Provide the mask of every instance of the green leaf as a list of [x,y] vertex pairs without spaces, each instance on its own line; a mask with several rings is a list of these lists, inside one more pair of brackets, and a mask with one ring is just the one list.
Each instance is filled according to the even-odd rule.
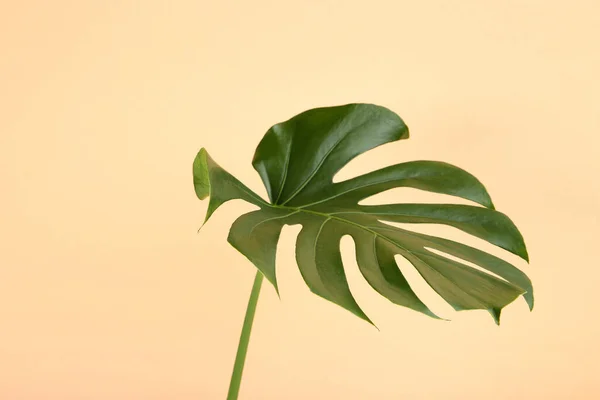
[[[277,289],[275,268],[277,243],[283,226],[300,224],[302,228],[296,241],[296,260],[303,279],[312,292],[348,310],[362,319],[371,322],[354,299],[347,281],[340,252],[340,239],[348,234],[355,241],[357,262],[361,273],[372,288],[394,303],[437,318],[415,293],[395,262],[395,256],[400,255],[410,262],[427,283],[456,310],[484,309],[489,311],[498,324],[502,308],[521,295],[533,308],[533,291],[530,279],[512,264],[481,250],[453,241],[392,226],[385,222],[446,224],[506,250],[528,261],[528,255],[522,235],[507,216],[495,210],[491,198],[480,181],[464,170],[442,162],[416,161],[397,164],[337,183],[332,182],[334,175],[356,156],[383,144],[408,138],[409,132],[401,118],[386,108],[369,104],[351,104],[310,110],[270,128],[257,147],[252,163],[266,187],[270,203],[266,202],[213,161],[203,148],[194,161],[194,183],[197,196],[201,199],[211,197],[205,222],[219,206],[232,199],[242,199],[261,208],[240,216],[231,227],[228,241],[252,262]],[[479,205],[403,203],[371,206],[360,205],[361,200],[396,187],[408,187],[467,199]]]

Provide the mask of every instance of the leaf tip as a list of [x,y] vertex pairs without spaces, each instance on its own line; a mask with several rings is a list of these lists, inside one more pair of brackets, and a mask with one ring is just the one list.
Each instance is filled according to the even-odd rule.
[[202,229],[206,224],[206,223],[208,220],[210,216],[209,213],[207,213],[204,220],[199,228],[198,227],[197,234],[199,234]]
[[526,247],[524,243],[523,244],[521,257],[528,263],[530,263],[530,260],[528,252]]
[[377,329],[378,332],[381,332],[380,328],[368,317],[363,313],[361,314],[363,315],[355,314],[355,315],[359,316],[359,317],[367,322],[376,329]]
[[277,295],[278,298],[281,302],[281,297],[278,285],[277,279],[274,275],[273,277],[267,277],[268,280],[273,286]]
[[449,322],[451,322],[451,320],[447,318],[439,316],[436,314],[431,313],[430,316],[435,319],[442,321]]
[[494,210],[496,210],[496,208],[488,192],[484,193],[486,194],[484,201],[483,199],[482,205],[483,205],[489,209]]
[[[356,316],[365,321],[374,327],[379,331],[380,331],[376,324],[369,318],[359,306],[355,303],[355,307],[348,307],[340,304],[336,302],[333,303],[341,306]],[[330,301],[332,300],[328,299],[326,299]],[[312,292],[315,293],[317,292]]]
[[494,319],[495,323],[499,326],[500,324],[500,319],[502,308],[493,307],[489,309],[488,310]]
[[523,294],[523,296],[525,299],[527,304],[530,311],[533,311],[534,305],[534,297],[533,292],[527,292]]
[[401,135],[399,139],[409,139],[410,137],[410,131],[407,125],[402,121],[404,130],[403,128]]

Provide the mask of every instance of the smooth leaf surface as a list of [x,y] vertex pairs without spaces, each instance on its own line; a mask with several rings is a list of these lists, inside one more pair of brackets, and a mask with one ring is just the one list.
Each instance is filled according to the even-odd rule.
[[[231,228],[228,241],[252,262],[277,289],[275,268],[277,244],[283,225],[302,225],[296,244],[296,260],[303,279],[312,292],[346,309],[365,320],[371,322],[354,299],[347,281],[340,252],[340,239],[348,234],[355,241],[356,257],[360,272],[372,288],[394,303],[437,318],[415,293],[397,265],[394,256],[400,255],[410,262],[427,283],[456,310],[484,309],[489,311],[498,324],[502,308],[522,294],[531,309],[533,305],[533,291],[530,279],[512,264],[486,252],[451,240],[419,233],[393,226],[388,222],[444,224],[456,228],[506,250],[528,261],[528,255],[522,235],[507,216],[495,210],[491,199],[484,186],[471,174],[447,163],[432,161],[413,161],[390,166],[335,184],[332,179],[338,171],[359,154],[386,143],[408,138],[409,132],[401,118],[386,108],[369,104],[351,104],[309,110],[270,128],[257,147],[252,163],[263,181],[270,199],[268,203],[215,163],[203,148],[194,161],[194,186],[199,199],[210,198],[206,221],[224,201],[242,199],[261,208],[238,217]],[[408,187],[467,199],[479,205],[405,203],[370,206],[358,204],[362,200],[391,188]],[[474,264],[484,270],[474,268],[466,263]]]

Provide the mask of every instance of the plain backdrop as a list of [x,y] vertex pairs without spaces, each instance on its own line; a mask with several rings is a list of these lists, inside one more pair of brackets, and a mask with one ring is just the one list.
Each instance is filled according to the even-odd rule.
[[[456,1],[253,1],[1,1],[0,15],[0,398],[8,400],[159,400],[224,399],[255,268],[226,242],[227,229],[239,214],[252,208],[240,202],[227,203],[198,234],[206,205],[194,196],[190,166],[197,151],[205,146],[215,160],[262,196],[266,193],[250,162],[256,145],[270,126],[309,108],[355,102],[379,103],[399,113],[411,129],[411,139],[376,149],[352,162],[340,175],[340,179],[399,162],[417,159],[443,160],[469,170],[486,184],[498,209],[508,214],[523,232],[531,258],[530,265],[448,228],[422,227],[418,229],[465,240],[513,261],[533,278],[537,305],[531,314],[521,298],[506,308],[499,328],[485,311],[455,313],[424,289],[420,291],[450,322],[437,321],[391,304],[369,288],[356,269],[351,240],[343,240],[342,248],[352,291],[379,331],[342,309],[311,294],[302,281],[293,257],[294,226],[285,229],[277,258],[282,299],[266,283],[261,294],[240,397],[246,399],[599,399],[600,273],[598,258],[600,187],[600,3],[594,0]],[[381,194],[386,201],[440,201],[439,197],[408,190]]]

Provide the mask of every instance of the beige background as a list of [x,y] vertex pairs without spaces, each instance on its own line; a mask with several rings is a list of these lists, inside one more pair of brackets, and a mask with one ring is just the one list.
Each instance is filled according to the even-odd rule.
[[[380,332],[337,307],[308,293],[295,267],[292,251],[294,228],[285,228],[279,259],[282,300],[266,285],[261,296],[240,399],[599,399],[600,270],[596,251],[599,237],[600,5],[597,1],[253,1],[249,2],[209,1],[2,1],[0,8],[0,399],[224,399],[254,268],[226,243],[227,228],[239,213],[252,208],[235,201],[224,206],[201,232],[197,233],[206,205],[195,198],[191,178],[191,160],[203,145],[220,164],[262,195],[265,191],[250,163],[255,146],[269,126],[311,107],[361,101],[385,105],[400,114],[411,128],[412,139],[375,150],[352,163],[340,176],[350,176],[389,164],[414,159],[439,159],[467,168],[486,184],[498,208],[511,216],[526,237],[532,264],[519,263],[533,278],[538,302],[532,314],[521,299],[505,309],[500,329],[485,312],[454,313],[423,289],[421,293],[454,322],[438,322],[392,305],[368,288],[355,269],[351,240],[342,243],[350,281],[359,302],[379,326]],[[430,201],[439,199],[413,191],[395,191],[382,197]],[[464,238],[452,230],[433,228],[433,232]]]

